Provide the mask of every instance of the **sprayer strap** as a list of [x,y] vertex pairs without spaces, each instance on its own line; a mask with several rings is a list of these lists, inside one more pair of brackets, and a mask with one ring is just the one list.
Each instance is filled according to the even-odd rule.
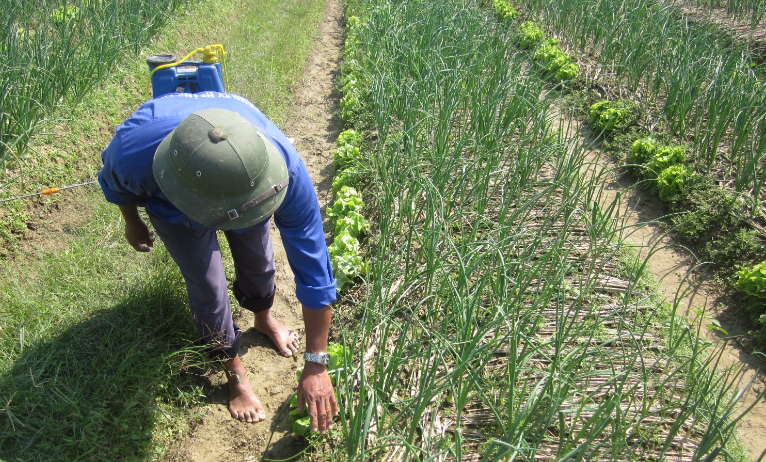
[[226,216],[221,217],[212,223],[210,227],[215,228],[227,222],[235,219],[241,216],[245,212],[261,203],[267,199],[275,195],[283,189],[289,184],[289,177],[278,184],[274,185],[258,196],[239,207],[228,211]]

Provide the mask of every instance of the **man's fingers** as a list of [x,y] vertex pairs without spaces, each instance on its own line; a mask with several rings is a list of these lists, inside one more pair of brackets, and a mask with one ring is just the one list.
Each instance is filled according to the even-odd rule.
[[302,413],[306,406],[306,403],[304,395],[299,390],[298,395],[298,411]]
[[318,426],[318,415],[317,404],[314,399],[309,399],[308,405],[309,409],[310,423],[312,432],[317,432],[319,427]]
[[316,406],[316,413],[317,428],[312,431],[318,431],[322,434],[326,434],[326,430],[332,429],[333,409],[332,403],[325,399],[320,398]]
[[339,407],[334,392],[331,397],[332,415],[336,417],[339,413]]

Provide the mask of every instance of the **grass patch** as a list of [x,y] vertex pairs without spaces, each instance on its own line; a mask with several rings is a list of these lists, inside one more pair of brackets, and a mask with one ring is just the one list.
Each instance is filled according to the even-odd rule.
[[63,251],[39,254],[19,265],[19,259],[3,260],[3,274],[18,274],[16,278],[4,279],[0,286],[0,301],[3,307],[0,341],[0,394],[4,397],[0,425],[0,455],[7,460],[73,460],[80,459],[127,460],[140,458],[160,449],[153,444],[155,432],[173,433],[184,429],[186,420],[180,420],[180,414],[191,413],[202,397],[186,373],[204,366],[204,358],[197,354],[194,342],[196,334],[187,309],[182,279],[163,248],[135,258],[124,245],[116,210],[102,201],[83,224],[66,235],[67,242]]

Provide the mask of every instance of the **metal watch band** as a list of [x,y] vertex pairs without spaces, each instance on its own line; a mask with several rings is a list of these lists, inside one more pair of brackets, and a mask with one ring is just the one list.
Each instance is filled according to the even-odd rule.
[[325,366],[329,364],[330,360],[330,356],[327,352],[319,353],[314,353],[304,352],[304,360],[309,362],[313,362],[325,365]]

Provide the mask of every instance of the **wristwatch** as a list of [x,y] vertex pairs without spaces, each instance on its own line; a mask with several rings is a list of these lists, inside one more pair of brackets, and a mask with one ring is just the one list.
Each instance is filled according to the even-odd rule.
[[313,353],[305,352],[304,357],[305,361],[318,363],[327,366],[330,362],[330,356],[327,352],[319,353]]

